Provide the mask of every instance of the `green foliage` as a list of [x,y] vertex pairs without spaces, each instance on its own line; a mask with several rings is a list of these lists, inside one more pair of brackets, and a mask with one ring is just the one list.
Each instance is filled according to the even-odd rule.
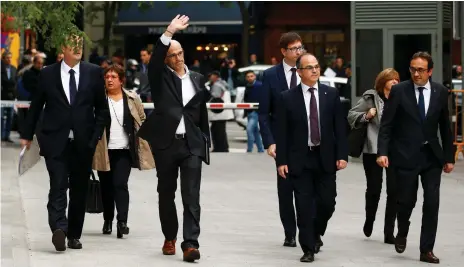
[[90,40],[84,32],[78,29],[74,23],[76,14],[81,11],[82,5],[77,1],[33,1],[29,2],[15,1],[2,1],[2,16],[11,17],[15,18],[12,28],[17,30],[21,29],[29,28],[39,33],[43,36],[48,38],[45,41],[45,48],[48,50],[55,47],[59,50],[62,45],[76,45],[76,39],[69,39],[68,36],[79,36],[86,42],[90,43]]

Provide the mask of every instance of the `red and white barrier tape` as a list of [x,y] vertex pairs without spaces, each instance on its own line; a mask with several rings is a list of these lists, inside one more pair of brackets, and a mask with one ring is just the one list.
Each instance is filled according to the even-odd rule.
[[[259,105],[259,103],[207,103],[207,108],[210,109],[258,109]],[[27,101],[15,101],[1,100],[1,107],[27,108],[29,108],[31,102]],[[154,107],[153,103],[143,103],[145,109],[154,109]]]

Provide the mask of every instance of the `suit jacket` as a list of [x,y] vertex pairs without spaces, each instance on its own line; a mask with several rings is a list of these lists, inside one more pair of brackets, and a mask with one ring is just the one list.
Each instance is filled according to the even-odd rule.
[[[429,106],[426,116],[426,120],[422,122],[419,111],[413,81],[407,80],[392,87],[389,97],[389,101],[385,107],[380,126],[378,141],[378,156],[389,156],[391,164],[403,168],[411,169],[416,167],[419,159],[420,150],[424,142],[428,142],[438,160],[441,164],[450,163],[454,163],[454,150],[453,139],[450,124],[448,105],[448,90],[442,85],[431,81],[431,94]],[[437,135],[438,129],[440,132],[442,146],[441,146]]]
[[80,69],[78,91],[73,104],[71,105],[68,100],[64,91],[61,78],[61,62],[51,65],[41,70],[38,80],[37,92],[33,96],[24,128],[21,135],[22,139],[32,140],[38,119],[43,109],[43,115],[41,127],[41,132],[38,139],[40,146],[40,152],[42,156],[47,157],[59,156],[64,150],[68,141],[70,130],[73,130],[74,138],[78,148],[78,153],[87,158],[91,159],[94,153],[96,145],[102,135],[104,126],[109,117],[108,106],[105,94],[105,89],[103,75],[100,67],[86,62],[80,62]]
[[205,146],[205,137],[210,147],[210,134],[208,117],[206,103],[210,98],[209,91],[204,87],[205,81],[204,76],[191,70],[189,75],[194,87],[196,94],[184,107],[182,99],[182,86],[181,79],[167,67],[164,62],[169,46],[164,45],[159,38],[148,66],[148,74],[152,97],[155,108],[141,128],[138,135],[149,142],[154,150],[162,150],[167,149],[172,145],[176,131],[182,117],[184,116],[186,135],[189,147],[191,153],[204,159],[206,155]]
[[[301,84],[288,91],[282,92],[277,113],[277,125],[278,129],[277,134],[276,154],[277,166],[288,165],[289,169],[289,173],[300,174],[305,165],[306,155],[308,151],[309,121],[306,110]],[[337,89],[319,83],[319,111],[320,133],[321,138],[320,145],[320,156],[324,170],[329,173],[336,173],[336,160],[343,160],[348,161],[348,151],[346,131],[346,119],[343,115],[342,107]]]
[[16,81],[17,71],[15,67],[12,65],[8,66],[10,67],[10,78],[8,78],[6,67],[6,66],[2,61],[1,66],[1,99],[4,100],[14,100],[16,96],[16,89],[15,91]]
[[280,93],[289,89],[288,86],[284,70],[283,64],[282,62],[268,69],[263,72],[263,84],[261,92],[261,98],[259,102],[259,119],[260,131],[263,141],[264,146],[266,149],[271,145],[276,143],[274,139],[277,132],[277,127],[276,112],[281,103],[280,102]]

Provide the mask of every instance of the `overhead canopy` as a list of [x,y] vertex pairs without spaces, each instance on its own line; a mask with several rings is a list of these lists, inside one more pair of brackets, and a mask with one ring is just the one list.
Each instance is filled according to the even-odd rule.
[[206,34],[229,33],[233,33],[240,34],[242,22],[240,10],[236,2],[231,2],[223,7],[218,1],[206,2],[178,2],[173,6],[173,2],[155,1],[153,7],[148,10],[141,11],[138,6],[136,1],[127,9],[121,10],[118,15],[117,22],[114,27],[114,33],[121,34],[162,34],[166,28],[177,14],[184,14],[190,17],[189,27],[181,33],[188,34],[193,34],[202,33]]

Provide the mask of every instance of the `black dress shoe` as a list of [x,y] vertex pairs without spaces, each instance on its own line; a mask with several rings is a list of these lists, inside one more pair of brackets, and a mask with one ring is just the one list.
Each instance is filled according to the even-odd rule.
[[396,236],[398,237],[395,238],[395,249],[397,252],[398,253],[403,253],[405,251],[407,242],[407,238],[403,237]]
[[65,242],[66,236],[65,232],[61,229],[58,229],[53,232],[52,241],[52,242],[55,247],[56,251],[65,251],[66,249]]
[[323,245],[323,241],[322,241],[320,236],[318,236],[316,237],[315,252],[316,254],[320,252],[320,249]]
[[82,243],[78,240],[80,239],[68,239],[68,244],[67,244],[69,248],[74,249],[82,249]]
[[125,222],[118,222],[117,225],[117,238],[122,238],[125,233],[125,235],[129,234],[129,228]]
[[104,224],[102,229],[102,233],[108,235],[112,233],[112,221],[104,221]]
[[296,247],[296,241],[294,237],[290,237],[292,238],[285,238],[285,240],[283,246],[288,247]]
[[300,258],[300,262],[313,262],[314,260],[314,253],[312,252],[305,252],[303,256]]
[[393,235],[384,235],[384,243],[387,244],[395,244],[395,239]]
[[425,253],[421,253],[420,256],[420,261],[430,263],[439,264],[440,261],[439,258],[436,257],[432,251]]
[[366,219],[364,224],[363,231],[366,237],[370,237],[371,235],[372,234],[374,221],[369,219]]

